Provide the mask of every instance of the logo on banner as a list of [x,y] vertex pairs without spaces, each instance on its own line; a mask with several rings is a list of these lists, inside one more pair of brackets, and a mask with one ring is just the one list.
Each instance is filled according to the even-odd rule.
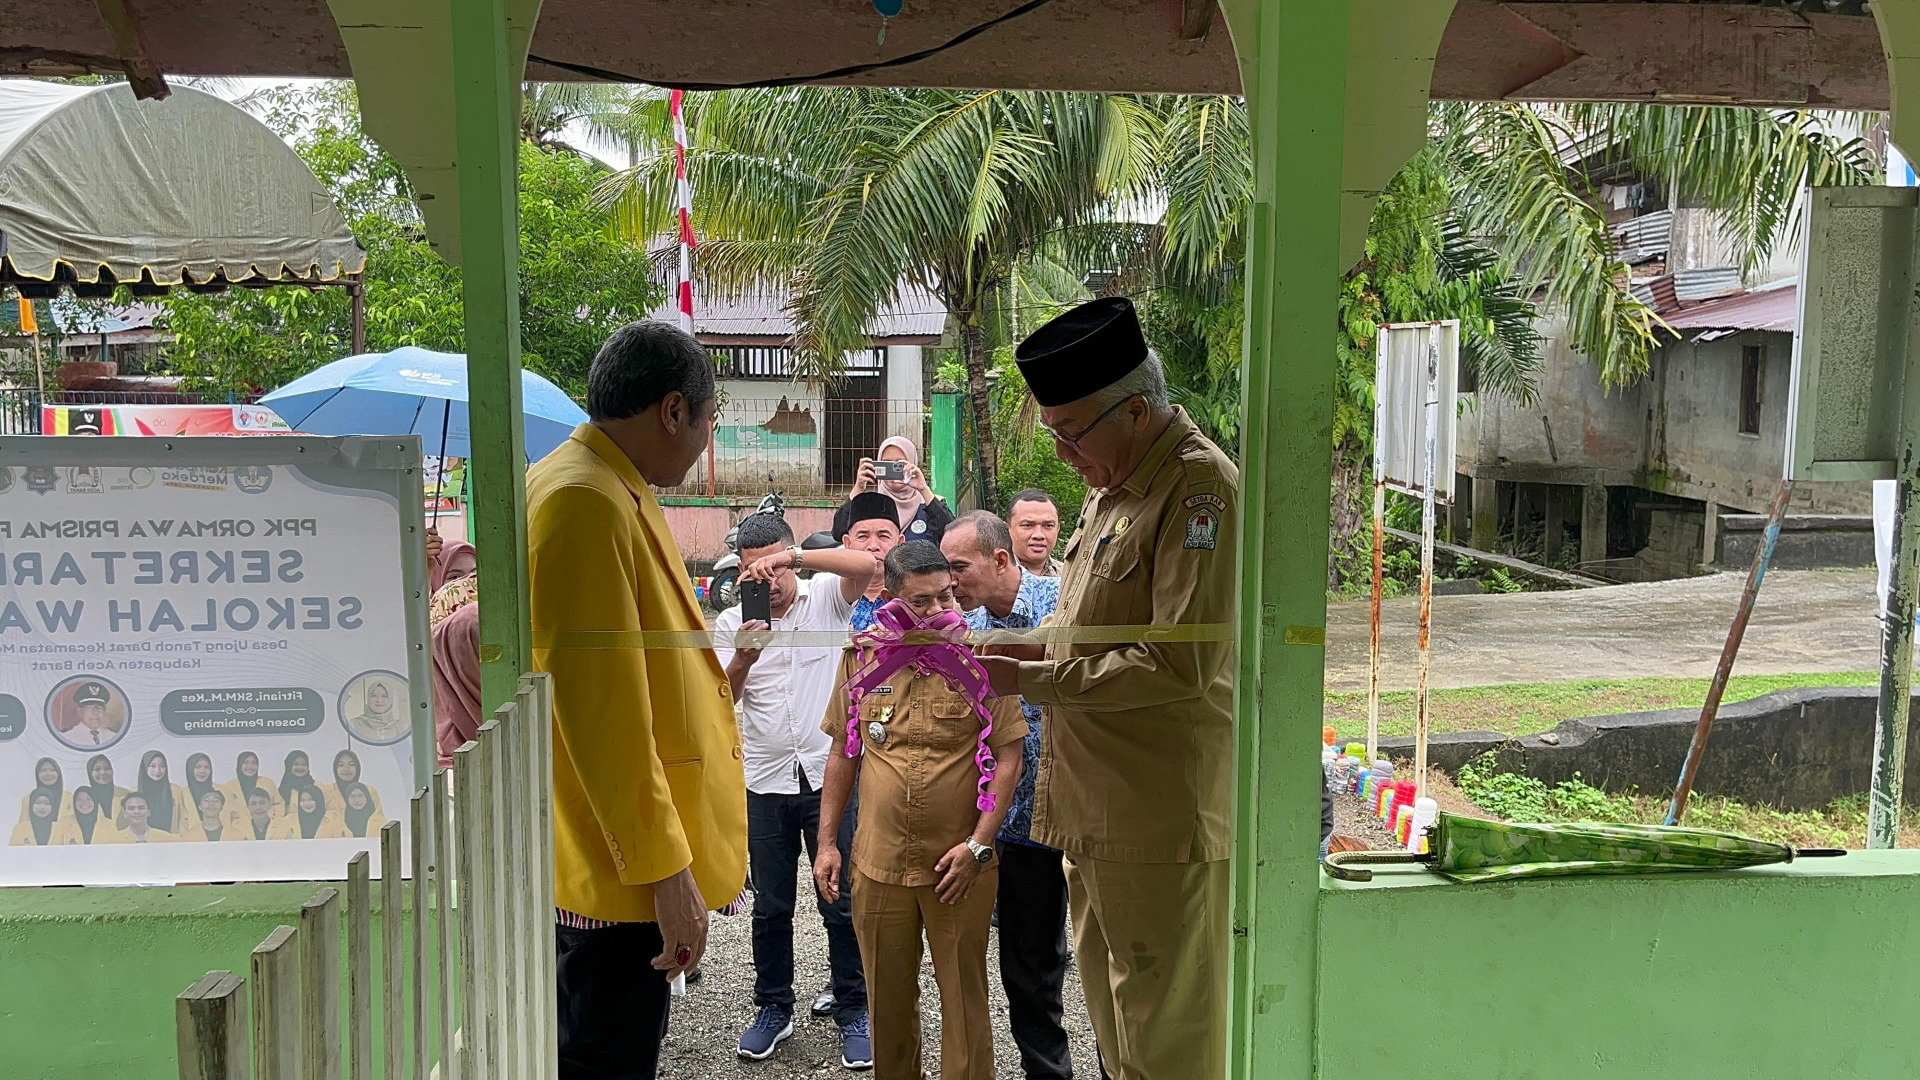
[[58,484],[58,474],[53,466],[29,466],[24,469],[23,479],[28,488],[33,492],[44,495],[53,491]]
[[228,489],[229,473],[224,467],[201,468],[184,468],[164,469],[158,474],[162,487],[209,491],[224,491]]
[[152,486],[155,478],[154,470],[148,467],[134,467],[120,471],[120,478],[111,482],[109,486],[112,491],[146,490]]
[[69,469],[68,488],[69,493],[103,493],[105,489],[101,469],[96,466],[76,466]]
[[234,485],[241,491],[248,494],[261,494],[268,490],[272,481],[272,471],[270,467],[255,465],[247,465],[236,470],[233,476]]

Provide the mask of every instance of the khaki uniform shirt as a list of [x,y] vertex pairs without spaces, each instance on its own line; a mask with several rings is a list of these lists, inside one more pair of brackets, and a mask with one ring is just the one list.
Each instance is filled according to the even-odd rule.
[[[1123,862],[1198,862],[1229,856],[1234,743],[1232,724],[1233,647],[1230,641],[1138,644],[1050,644],[1046,660],[1021,664],[1018,690],[1028,702],[1046,705],[1031,839],[1071,854]],[[1239,507],[1237,467],[1176,408],[1176,417],[1125,483],[1090,493],[1068,548],[1059,607],[1047,625],[1073,627],[1233,623],[1237,590],[1234,550]]]
[[[939,858],[974,832],[981,816],[977,805],[979,773],[975,760],[981,726],[970,699],[952,689],[942,677],[905,669],[864,697],[859,708],[863,751],[859,780],[860,802],[852,855],[854,870],[883,883],[912,887],[936,885],[940,876],[933,869]],[[994,723],[988,742],[1001,766],[1021,761],[1020,745],[1028,729],[1017,697],[990,698],[987,704]],[[857,667],[856,654],[848,649],[821,728],[837,739],[847,734],[848,682]],[[885,731],[884,739],[871,738],[869,725],[878,722]]]

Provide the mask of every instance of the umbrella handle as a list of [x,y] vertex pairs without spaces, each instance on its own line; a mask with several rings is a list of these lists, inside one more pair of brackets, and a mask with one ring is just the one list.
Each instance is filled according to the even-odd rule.
[[1420,854],[1397,851],[1354,851],[1331,853],[1322,860],[1322,866],[1329,876],[1345,881],[1370,882],[1373,876],[1370,870],[1360,868],[1361,864],[1374,865],[1399,864],[1432,864],[1436,857],[1431,853]]
[[1795,848],[1793,852],[1793,858],[1841,857],[1849,853],[1845,849],[1835,848]]

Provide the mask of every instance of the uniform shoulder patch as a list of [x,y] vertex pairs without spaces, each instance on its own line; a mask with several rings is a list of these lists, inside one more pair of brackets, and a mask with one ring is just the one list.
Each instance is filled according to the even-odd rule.
[[1194,510],[1188,515],[1183,549],[1216,550],[1220,519],[1216,510],[1208,505]]
[[1226,510],[1226,501],[1216,493],[1203,493],[1190,496],[1183,500],[1183,506],[1189,509],[1206,506],[1218,511]]

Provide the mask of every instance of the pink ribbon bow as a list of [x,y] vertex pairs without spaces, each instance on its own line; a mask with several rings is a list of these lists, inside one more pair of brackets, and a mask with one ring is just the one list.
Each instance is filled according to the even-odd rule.
[[962,615],[945,609],[926,619],[919,618],[902,600],[894,599],[878,608],[875,628],[854,635],[853,643],[865,657],[848,682],[849,712],[846,755],[854,758],[862,752],[862,735],[858,709],[865,696],[909,665],[922,674],[937,674],[970,700],[981,723],[975,758],[980,774],[977,806],[982,812],[993,813],[997,797],[987,790],[998,763],[988,745],[994,723],[984,701],[994,696],[986,673],[965,641],[969,629]]

